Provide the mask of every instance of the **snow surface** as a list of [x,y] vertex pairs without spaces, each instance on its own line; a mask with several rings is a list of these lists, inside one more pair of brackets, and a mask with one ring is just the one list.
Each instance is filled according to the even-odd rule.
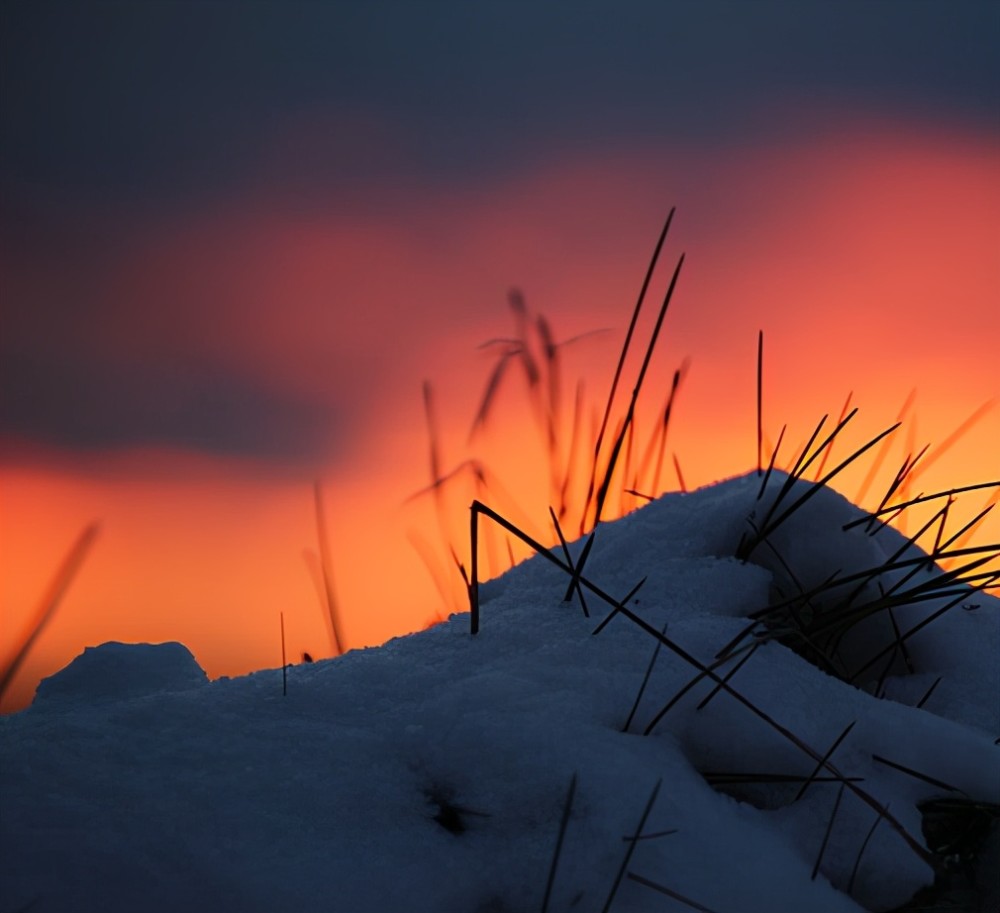
[[[661,648],[628,732],[622,732],[658,642],[623,613],[593,635],[610,608],[588,592],[586,618],[578,601],[564,602],[566,574],[537,557],[482,587],[481,632],[471,637],[467,613],[424,632],[332,660],[289,668],[286,697],[280,668],[210,683],[184,646],[102,644],[41,684],[32,707],[0,720],[0,913],[64,911],[463,911],[541,911],[572,778],[576,786],[547,910],[602,911],[625,867],[610,908],[618,913],[692,909],[650,882],[717,913],[891,910],[934,879],[929,863],[884,819],[864,843],[883,805],[916,846],[924,846],[918,802],[950,792],[874,759],[873,755],[912,768],[981,801],[1000,803],[1000,600],[980,594],[945,613],[908,640],[916,671],[894,670],[882,698],[832,677],[776,641],[760,646],[729,682],[733,689],[784,728],[786,735],[725,690],[697,710],[715,683],[696,683],[645,736],[647,724],[698,671],[669,648]],[[862,513],[825,488],[744,562],[733,557],[750,518],[762,519],[781,477],[758,502],[759,480],[751,476],[659,500],[599,530],[584,576],[621,600],[644,575],[648,579],[627,608],[704,664],[747,625],[746,614],[765,606],[792,573],[802,586],[884,564],[904,543],[897,532],[841,528]],[[838,770],[858,783],[814,782],[796,802],[799,783],[712,788],[703,772],[768,772],[807,777],[850,723],[853,727],[830,758]],[[848,648],[859,664],[885,643],[886,631],[871,625]],[[904,631],[934,611],[933,599],[896,613]],[[840,793],[840,799],[816,878],[811,876]],[[659,783],[640,839],[630,842]],[[914,707],[939,675],[941,682],[921,709]],[[870,584],[890,587],[897,570]],[[737,655],[718,670],[728,673],[745,654]]]

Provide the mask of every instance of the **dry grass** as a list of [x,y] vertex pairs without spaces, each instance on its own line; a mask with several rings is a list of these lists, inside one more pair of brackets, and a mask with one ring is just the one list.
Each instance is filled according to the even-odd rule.
[[[531,535],[478,498],[472,504],[470,520],[470,575],[466,576],[471,633],[479,631],[480,517],[562,569],[569,579],[565,599],[577,596],[588,615],[585,592],[610,608],[594,633],[598,634],[612,617],[622,616],[650,636],[656,645],[623,730],[628,733],[662,647],[695,670],[692,679],[662,706],[644,729],[651,734],[684,694],[704,679],[715,684],[698,709],[724,691],[813,761],[812,771],[804,777],[777,772],[704,772],[705,779],[717,788],[750,783],[786,783],[795,790],[789,801],[800,801],[815,783],[838,784],[812,874],[817,877],[844,792],[850,792],[876,812],[873,824],[860,845],[849,890],[874,830],[884,821],[917,856],[941,871],[941,849],[932,845],[931,851],[864,787],[862,778],[841,772],[831,759],[855,725],[849,724],[823,753],[815,750],[733,687],[732,678],[766,640],[777,640],[801,653],[823,669],[855,684],[875,676],[877,696],[893,662],[902,662],[907,672],[915,671],[905,645],[910,637],[974,594],[1000,585],[1000,544],[965,545],[1000,496],[1000,480],[911,496],[913,480],[985,415],[991,403],[980,408],[937,448],[917,450],[913,437],[908,442],[909,451],[874,510],[843,529],[864,525],[871,536],[890,521],[902,528],[910,508],[943,500],[944,504],[882,564],[849,575],[834,571],[825,582],[806,590],[778,552],[772,537],[837,477],[866,457],[871,461],[859,495],[866,495],[887,457],[890,442],[913,404],[909,397],[894,424],[836,459],[835,455],[856,412],[849,393],[832,428],[824,435],[826,415],[784,468],[784,476],[761,518],[750,518],[735,556],[747,562],[766,550],[784,566],[795,591],[752,614],[743,632],[721,648],[712,664],[701,663],[665,633],[653,627],[627,607],[635,591],[619,601],[585,576],[586,559],[600,521],[637,503],[658,496],[669,419],[684,368],[675,372],[659,424],[640,447],[635,408],[683,260],[681,256],[660,310],[624,415],[615,418],[613,404],[648,283],[670,224],[669,218],[655,251],[622,348],[603,418],[595,430],[589,477],[576,514],[581,535],[589,533],[584,551],[574,563],[563,530],[573,506],[563,476],[557,510],[550,503],[549,513],[562,558],[540,537]],[[859,668],[847,669],[838,651],[851,628],[875,616],[887,618],[894,633],[893,641]],[[786,429],[782,429],[765,469],[763,407],[763,332],[758,337],[757,392],[758,502],[774,482]],[[956,531],[947,527],[958,495],[990,490],[988,505]],[[697,910],[708,908],[628,869],[627,858],[614,887],[625,877]],[[930,600],[944,604],[909,628],[899,622],[903,608]],[[949,791],[950,787],[890,759],[878,756],[875,760]],[[896,580],[872,595],[870,583],[893,571]],[[842,594],[833,609],[816,608],[833,591]],[[586,448],[574,419],[572,447]],[[940,570],[929,579],[916,573],[930,566]],[[937,679],[918,704],[923,706],[941,679]],[[919,543],[927,552],[913,558],[913,547]],[[496,394],[492,378],[484,402]],[[616,429],[609,447],[606,435],[609,427]],[[550,453],[559,452],[558,442],[549,442]],[[685,487],[674,455],[680,487]],[[549,422],[547,433],[560,426]]]

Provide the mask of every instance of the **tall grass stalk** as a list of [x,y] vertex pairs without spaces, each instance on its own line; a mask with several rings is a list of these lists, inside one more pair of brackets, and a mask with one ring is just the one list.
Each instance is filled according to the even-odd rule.
[[95,522],[87,526],[78,536],[58,569],[30,618],[19,644],[15,645],[12,655],[0,668],[0,700],[6,692],[33,646],[51,620],[99,534],[99,524]]

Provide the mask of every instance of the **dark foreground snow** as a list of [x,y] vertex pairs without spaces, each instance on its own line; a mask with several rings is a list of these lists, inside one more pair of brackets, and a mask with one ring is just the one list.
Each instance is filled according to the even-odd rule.
[[[627,861],[610,910],[679,911],[692,908],[651,883],[718,913],[890,910],[932,881],[917,804],[947,794],[1000,803],[1000,600],[978,593],[906,639],[914,672],[894,668],[880,698],[831,676],[776,641],[757,648],[729,685],[776,726],[725,690],[697,710],[715,684],[699,681],[643,736],[647,724],[698,671],[664,646],[627,732],[623,731],[657,642],[623,614],[592,635],[610,608],[588,593],[589,619],[577,602],[566,603],[564,572],[537,557],[482,588],[482,632],[470,637],[468,616],[339,659],[291,668],[284,698],[281,669],[211,682],[180,644],[100,645],[42,684],[31,708],[0,720],[0,912],[319,911],[463,913],[541,910],[571,780],[577,785],[547,909],[551,911],[602,911]],[[748,477],[660,500],[600,530],[585,576],[619,600],[648,575],[630,610],[705,664],[746,625],[745,614],[768,605],[775,581],[793,572],[801,587],[883,564],[903,541],[889,528],[873,537],[841,526],[860,513],[838,495],[824,490],[745,564],[732,557],[757,503],[758,479]],[[800,782],[719,787],[719,773],[811,775],[825,752],[854,724],[829,759],[850,785],[829,778],[812,784],[799,799]],[[874,624],[843,647],[858,664],[882,643],[886,631]],[[896,613],[904,632],[939,607],[930,599]],[[987,894],[1000,866],[995,832],[979,876]],[[630,842],[658,785],[640,840]],[[914,706],[940,676],[940,682],[921,709]],[[881,805],[892,815],[872,831]],[[719,668],[729,673],[745,653]]]

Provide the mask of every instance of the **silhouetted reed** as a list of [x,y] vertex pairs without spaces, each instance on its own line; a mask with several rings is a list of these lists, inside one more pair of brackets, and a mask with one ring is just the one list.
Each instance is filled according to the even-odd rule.
[[91,549],[99,531],[99,524],[95,522],[87,526],[76,539],[54,576],[26,626],[24,636],[15,645],[10,658],[0,668],[0,700],[6,692],[33,646],[53,617],[68,589]]

